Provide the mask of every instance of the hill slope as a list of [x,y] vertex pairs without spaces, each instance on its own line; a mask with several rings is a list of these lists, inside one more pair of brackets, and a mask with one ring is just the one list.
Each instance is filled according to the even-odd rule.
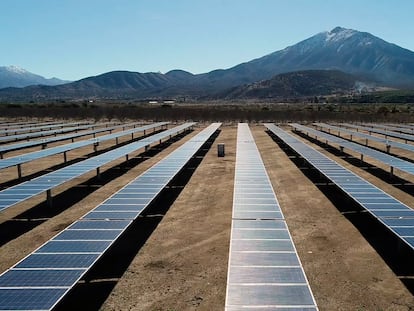
[[355,76],[338,71],[322,70],[311,70],[307,71],[301,71],[277,75],[270,79],[254,83],[233,88],[225,92],[221,93],[219,97],[226,99],[264,98],[293,97],[327,95],[337,93],[349,92],[354,89],[358,80]]
[[13,87],[25,87],[31,85],[57,85],[69,82],[70,81],[65,81],[55,78],[47,79],[39,75],[34,74],[24,69],[20,68],[16,66],[0,66],[0,88]]

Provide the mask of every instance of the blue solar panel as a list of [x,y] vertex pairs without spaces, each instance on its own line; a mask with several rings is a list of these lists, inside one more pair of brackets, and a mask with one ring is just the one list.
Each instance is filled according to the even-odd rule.
[[[56,268],[56,269],[63,268],[73,268],[71,269],[88,268],[95,262],[99,256],[99,254],[64,254],[66,253],[58,254],[49,254],[33,253],[15,266],[15,268],[20,269],[27,268],[25,269]],[[1,275],[0,279],[3,277]],[[6,273],[2,275],[6,275]]]
[[391,228],[398,234],[402,236],[407,236],[414,237],[414,227],[399,227],[395,226]]
[[84,219],[95,219],[102,220],[106,219],[119,220],[124,220],[126,219],[133,220],[137,217],[137,212],[132,212],[116,211],[108,212],[104,211],[100,212],[96,211],[92,211],[85,216]]
[[64,269],[60,270],[56,269],[50,270],[45,269],[37,270],[22,270],[14,269],[7,273],[4,277],[0,278],[0,288],[5,287],[60,287],[69,286],[78,280],[82,275],[85,271],[85,269]]
[[63,296],[68,289],[54,288],[46,288],[48,289],[40,288],[33,289],[27,288],[22,289],[0,289],[0,310],[50,310],[55,304],[59,297]]
[[69,229],[119,229],[123,230],[132,223],[130,222],[132,221],[114,221],[104,220],[90,221],[85,220],[81,221],[78,221],[69,227]]
[[[134,204],[126,205],[102,204],[97,208],[93,211],[105,212],[103,211],[122,212],[136,212],[140,211],[146,207],[148,205],[146,204]],[[152,200],[148,200],[149,203]]]
[[83,230],[70,229],[65,230],[54,238],[53,240],[113,240],[117,238],[122,232],[122,230],[104,229],[105,230],[100,229],[90,230],[81,229]]
[[102,253],[111,243],[111,241],[66,241],[52,240],[46,243],[46,244],[36,251],[36,253],[96,253]]

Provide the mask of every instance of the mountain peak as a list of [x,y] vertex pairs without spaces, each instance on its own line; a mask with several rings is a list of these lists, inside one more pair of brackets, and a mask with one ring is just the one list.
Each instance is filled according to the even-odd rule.
[[12,72],[18,74],[24,74],[28,73],[28,71],[20,67],[13,65],[9,65],[11,66],[6,66],[2,68],[6,70],[7,71]]
[[351,37],[355,34],[359,32],[357,31],[352,29],[348,29],[344,28],[337,26],[339,27],[336,27],[330,31],[326,33],[326,41],[334,41],[334,42],[338,41],[342,41],[347,39]]

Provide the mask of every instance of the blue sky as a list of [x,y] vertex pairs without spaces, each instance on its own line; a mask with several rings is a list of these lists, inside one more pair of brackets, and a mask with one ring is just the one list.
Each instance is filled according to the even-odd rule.
[[322,31],[330,30],[337,26],[365,31],[408,49],[414,50],[413,22],[414,0],[290,0],[286,1],[278,0],[0,0],[0,66],[16,65],[49,78],[55,76],[63,79],[74,80],[114,70],[126,70],[142,72],[159,71],[164,73],[173,69],[181,69],[196,73],[206,72],[220,68],[227,68],[265,55],[294,44]]

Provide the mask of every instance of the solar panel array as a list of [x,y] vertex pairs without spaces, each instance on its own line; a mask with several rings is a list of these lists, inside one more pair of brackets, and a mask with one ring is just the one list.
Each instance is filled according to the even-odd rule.
[[98,129],[95,130],[85,131],[69,134],[50,137],[45,138],[40,140],[11,144],[0,146],[0,157],[2,158],[4,153],[16,150],[27,148],[35,147],[40,145],[45,146],[52,143],[61,141],[70,140],[74,141],[75,137],[76,138],[92,135],[94,138],[96,134],[104,132],[108,132],[112,133],[113,130],[121,128],[124,129],[130,126],[135,126],[137,123],[132,123],[130,124],[126,124]]
[[15,136],[19,133],[29,132],[40,132],[47,129],[51,130],[55,128],[61,128],[73,126],[78,126],[87,124],[90,125],[89,122],[73,122],[71,123],[65,123],[51,124],[47,124],[41,125],[39,124],[35,126],[30,126],[22,128],[14,129],[10,129],[0,130],[0,135],[10,135],[10,133],[14,133]]
[[392,123],[387,125],[390,125],[397,128],[401,128],[410,129],[414,130],[414,125],[410,124],[403,123],[405,124],[399,123]]
[[127,155],[137,150],[158,142],[186,130],[195,124],[194,122],[189,122],[143,139],[93,157],[41,176],[6,189],[0,192],[0,211],[10,207],[18,203],[28,199],[38,194],[54,188],[68,181],[100,167],[119,158]]
[[24,154],[0,160],[0,170],[11,166],[20,165],[24,163],[45,157],[57,154],[62,153],[93,144],[95,144],[114,139],[127,135],[149,130],[164,126],[170,122],[158,122],[158,123],[147,125],[141,127],[135,128],[128,130],[102,136],[99,137],[58,146],[47,149]]
[[227,289],[225,310],[229,311],[244,310],[318,310],[285,221],[258,150],[247,124],[238,124],[236,166],[233,205],[233,209]]
[[[9,128],[20,127],[25,127],[32,124],[34,125],[38,123],[39,122],[33,121],[18,121],[14,122],[10,121],[0,121],[0,128],[4,128],[11,127]],[[50,123],[48,122],[55,123],[60,123],[60,121],[54,121],[56,122],[48,121],[43,123]]]
[[333,132],[333,130],[338,131],[338,136],[339,136],[341,132],[346,133],[353,136],[354,137],[364,138],[364,139],[382,143],[386,146],[389,146],[398,148],[414,152],[414,145],[408,144],[403,143],[371,135],[351,130],[340,127],[327,124],[323,123],[314,123],[314,125],[315,125],[321,129],[321,130],[326,129],[331,133],[331,129]]
[[310,164],[331,181],[345,193],[385,226],[401,240],[407,244],[410,248],[414,249],[414,210],[409,207],[398,200],[339,164],[281,129],[273,124],[265,124],[266,127],[283,141]]
[[64,230],[0,276],[0,310],[51,310],[106,251],[183,167],[208,139],[219,127],[220,123],[214,123],[205,129],[102,203],[93,210]]
[[328,134],[296,123],[292,123],[291,126],[298,130],[308,134],[311,133],[319,138],[322,138],[328,141],[338,144],[339,146],[370,157],[378,161],[390,166],[392,171],[396,168],[407,173],[414,175],[414,163],[409,162],[393,156],[358,144],[350,141],[345,140],[339,137]]
[[361,126],[347,123],[340,123],[337,125],[344,126],[350,128],[354,128],[358,130],[363,130],[368,131],[371,135],[371,133],[375,133],[384,135],[387,137],[392,137],[402,139],[406,141],[414,141],[414,136],[412,135],[405,134],[401,133],[397,133],[390,131],[383,130],[374,128]]
[[25,128],[36,127],[36,126],[51,125],[61,123],[60,121],[56,121],[54,122],[50,121],[48,122],[44,122],[40,123],[36,122],[20,122],[14,123],[0,124],[0,129],[3,130],[8,130]]
[[387,131],[402,132],[400,133],[414,134],[414,129],[405,128],[405,129],[398,127],[393,126],[391,125],[379,124],[375,123],[377,124],[360,124],[363,126],[370,127],[378,129],[383,129]]
[[57,129],[51,130],[28,133],[13,135],[4,136],[0,136],[0,141],[1,143],[20,140],[51,135],[55,135],[63,133],[72,132],[96,127],[100,125],[98,124],[89,124],[87,125],[86,125],[71,127]]

